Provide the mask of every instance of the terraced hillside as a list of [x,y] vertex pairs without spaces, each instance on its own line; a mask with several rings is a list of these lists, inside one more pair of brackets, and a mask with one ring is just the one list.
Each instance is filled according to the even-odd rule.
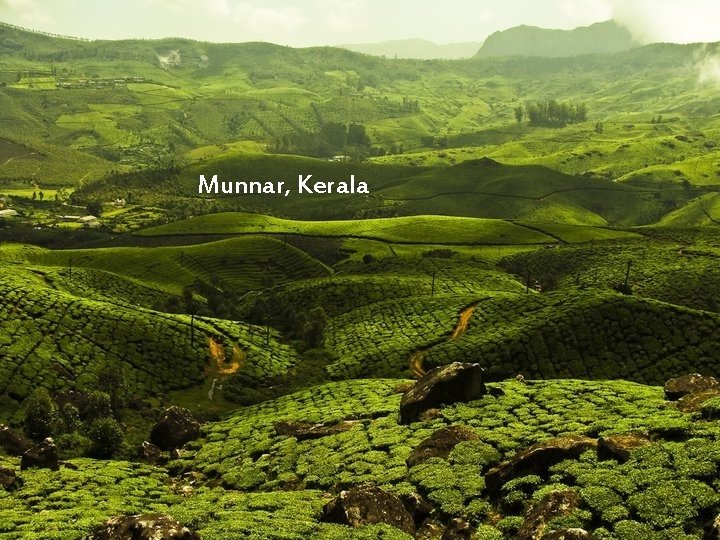
[[675,232],[666,236],[658,230],[658,241],[643,240],[571,245],[563,245],[560,249],[542,250],[511,255],[500,262],[502,267],[518,275],[530,274],[542,283],[545,289],[614,289],[627,282],[633,294],[656,299],[679,305],[717,312],[719,308],[720,278],[718,263],[717,232],[713,229],[707,229],[702,233]]
[[277,335],[265,337],[266,332],[246,324],[232,324],[227,321],[157,312],[125,303],[113,303],[76,296],[56,288],[52,276],[39,267],[29,270],[2,263],[1,289],[0,350],[2,374],[3,417],[17,412],[18,405],[39,386],[54,392],[92,387],[101,365],[107,361],[127,366],[130,389],[141,397],[202,385],[216,361],[221,366],[235,362],[242,363],[244,376],[257,382],[285,374],[297,361],[294,350],[277,341]]

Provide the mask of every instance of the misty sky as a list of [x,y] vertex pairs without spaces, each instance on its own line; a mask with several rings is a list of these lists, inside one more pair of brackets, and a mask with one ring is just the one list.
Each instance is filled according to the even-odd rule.
[[614,18],[624,24],[643,42],[666,41],[681,42],[720,41],[720,0],[449,0],[266,0],[0,0],[0,21],[60,34],[91,38],[155,38],[173,36],[220,42],[266,41],[291,46],[328,45],[343,43],[365,43],[417,37],[441,43],[473,41],[481,41],[492,32],[521,24],[566,29]]

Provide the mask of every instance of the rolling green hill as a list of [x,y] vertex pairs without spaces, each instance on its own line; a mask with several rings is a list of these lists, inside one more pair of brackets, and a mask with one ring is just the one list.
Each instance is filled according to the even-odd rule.
[[[703,77],[703,56],[713,52],[699,45],[654,44],[626,51],[571,58],[478,58],[459,61],[382,59],[335,48],[294,49],[263,43],[217,44],[178,39],[115,42],[60,39],[0,24],[0,100],[3,117],[0,137],[51,156],[68,147],[75,162],[74,174],[67,164],[51,161],[36,171],[26,158],[7,165],[9,177],[21,181],[32,175],[41,186],[95,179],[110,172],[149,167],[165,167],[185,161],[196,148],[253,139],[270,150],[318,152],[325,157],[343,153],[409,163],[422,162],[429,155],[447,164],[488,155],[505,163],[542,164],[570,174],[587,173],[614,178],[670,181],[716,186],[718,173],[706,158],[718,148],[717,97]],[[517,125],[512,112],[519,105],[551,99],[588,105],[588,121],[559,130]],[[313,147],[313,137],[338,123],[363,125],[369,141],[358,146]],[[167,61],[171,50],[178,50],[179,62]]]

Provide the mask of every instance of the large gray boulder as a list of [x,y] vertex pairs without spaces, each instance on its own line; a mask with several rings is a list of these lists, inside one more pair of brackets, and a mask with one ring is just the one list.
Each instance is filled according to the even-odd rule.
[[720,390],[720,382],[716,378],[695,373],[686,375],[668,380],[664,386],[665,397],[669,400],[674,401],[690,394],[694,394],[711,390]]
[[106,521],[92,533],[85,537],[85,540],[202,540],[199,534],[183,526],[171,517],[163,514],[144,514],[140,515],[123,516],[112,518]]
[[150,442],[154,444],[162,450],[172,450],[181,447],[188,442],[197,438],[200,433],[200,425],[189,410],[176,406],[171,406],[163,411],[152,429],[150,436]]
[[385,523],[413,535],[415,531],[414,520],[398,497],[373,486],[363,486],[343,491],[326,505],[323,510],[323,521],[334,523],[338,523],[355,527],[380,523]]
[[519,452],[509,460],[499,464],[489,470],[485,475],[486,486],[489,494],[496,497],[500,494],[503,485],[508,481],[517,477],[529,474],[545,475],[551,466],[567,459],[576,459],[585,451],[597,447],[597,440],[579,435],[570,435],[559,437],[546,442],[534,445],[525,450]]
[[25,470],[29,468],[48,468],[54,471],[59,470],[59,463],[57,449],[52,438],[48,437],[41,442],[27,450],[22,456],[20,470]]
[[0,466],[0,487],[6,491],[13,491],[19,488],[23,483],[22,479],[18,477],[16,471],[12,468]]
[[458,402],[468,402],[479,398],[487,393],[483,380],[483,369],[479,364],[455,362],[429,371],[410,389],[403,394],[400,406],[400,423],[409,424],[418,420],[423,412],[429,409]]
[[0,424],[0,448],[9,455],[16,456],[20,456],[25,452],[32,447],[32,442],[23,435],[5,425]]

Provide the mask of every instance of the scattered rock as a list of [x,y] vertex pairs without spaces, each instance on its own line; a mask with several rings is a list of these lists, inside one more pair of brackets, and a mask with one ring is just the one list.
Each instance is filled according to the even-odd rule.
[[488,394],[491,396],[496,398],[504,396],[505,394],[504,390],[501,387],[497,386],[489,386],[488,389]]
[[0,447],[9,455],[16,456],[20,456],[25,452],[32,447],[32,442],[20,433],[4,425],[0,424]]
[[485,475],[486,486],[489,493],[494,496],[498,496],[502,487],[510,479],[527,474],[535,474],[544,475],[549,467],[567,459],[577,459],[584,451],[597,447],[597,440],[578,435],[569,435],[534,445],[518,453],[508,461],[499,464],[489,470]]
[[48,438],[24,452],[21,459],[21,470],[32,468],[48,468],[54,471],[59,470],[59,466],[57,449],[52,438]]
[[18,477],[14,469],[6,467],[0,467],[0,487],[6,491],[13,491],[21,487],[23,483],[22,479]]
[[363,421],[355,420],[343,421],[332,424],[313,424],[301,422],[289,421],[283,421],[275,423],[275,430],[278,435],[295,437],[298,441],[318,438],[338,434],[351,429]]
[[141,445],[141,454],[143,459],[153,464],[158,463],[162,460],[162,451],[159,447],[154,444],[147,441],[144,441]]
[[412,517],[417,528],[429,517],[433,510],[432,504],[419,494],[415,492],[408,494],[401,497],[401,501],[406,509]]
[[183,526],[170,516],[161,514],[144,514],[140,515],[123,516],[112,518],[106,521],[92,533],[86,536],[85,540],[201,540],[199,534]]
[[441,428],[436,431],[429,437],[421,442],[411,453],[406,461],[407,467],[412,467],[433,457],[438,457],[446,459],[454,447],[460,442],[480,439],[474,431],[462,426],[454,425]]
[[668,380],[664,386],[665,395],[667,400],[675,401],[686,395],[707,391],[707,390],[720,389],[720,381],[710,376],[704,376],[696,373],[686,375]]
[[195,419],[189,410],[176,406],[171,406],[163,411],[158,420],[152,429],[150,436],[150,442],[156,445],[163,450],[170,450],[181,447],[186,443],[197,438],[200,431],[200,425]]
[[419,528],[415,537],[418,540],[436,540],[441,537],[445,529],[445,527],[438,518],[431,518],[423,522],[420,528]]
[[479,364],[454,362],[454,363],[436,368],[429,371],[409,390],[403,394],[400,406],[400,423],[408,424],[418,419],[423,411],[445,404],[470,401],[479,398],[485,394],[486,390],[483,380],[483,370]]
[[715,518],[706,525],[704,529],[703,540],[720,540],[720,513]]
[[454,518],[451,522],[445,529],[441,538],[441,540],[471,540],[474,530],[470,524],[465,520],[461,518]]
[[577,492],[570,490],[549,493],[533,506],[528,511],[516,537],[517,540],[534,540],[542,538],[547,538],[544,533],[547,523],[554,518],[568,515],[580,505],[580,497]]
[[363,486],[342,492],[325,506],[323,510],[323,520],[327,522],[339,523],[356,527],[379,523],[386,523],[412,535],[415,531],[415,525],[412,517],[405,508],[399,498],[376,487],[370,486]]
[[583,528],[571,528],[557,531],[553,531],[542,537],[545,540],[593,540],[594,536]]
[[680,411],[689,413],[701,410],[703,404],[710,399],[720,397],[720,389],[713,389],[704,391],[685,395],[672,404]]
[[604,460],[613,459],[620,463],[626,462],[634,449],[652,444],[652,442],[645,434],[638,433],[612,435],[598,439],[597,455],[599,460]]
[[420,414],[419,419],[422,422],[430,422],[442,416],[442,411],[438,408],[431,408],[424,411]]

